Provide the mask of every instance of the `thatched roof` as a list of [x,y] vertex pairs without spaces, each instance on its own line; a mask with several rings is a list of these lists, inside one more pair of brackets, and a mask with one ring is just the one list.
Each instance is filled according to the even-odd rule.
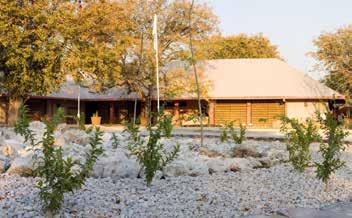
[[[217,60],[210,60],[200,63],[208,80],[212,81],[212,85],[208,93],[207,99],[318,99],[342,99],[345,97],[305,74],[292,67],[282,60],[276,59],[221,59]],[[136,93],[129,93],[127,89],[122,87],[118,87],[107,90],[105,93],[98,93],[90,92],[88,88],[81,87],[80,92],[81,100],[99,101],[120,100],[132,100],[138,97]],[[73,99],[77,99],[79,87],[69,78],[59,91],[43,98]],[[194,99],[193,94],[188,96],[178,97],[181,99]]]
[[284,61],[277,59],[220,59],[218,60],[209,60],[204,63],[204,70],[211,81],[213,81],[213,86],[208,94],[210,99],[334,99],[332,98],[340,99],[345,97],[334,91],[318,81],[313,79],[307,75],[292,67]]

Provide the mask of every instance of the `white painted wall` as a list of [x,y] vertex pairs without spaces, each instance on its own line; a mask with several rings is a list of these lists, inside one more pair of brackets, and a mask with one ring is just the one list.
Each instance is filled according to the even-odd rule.
[[287,110],[286,115],[291,118],[297,118],[303,121],[304,120],[309,117],[313,117],[316,110],[320,110],[322,112],[326,110],[327,103],[319,102],[286,102],[286,108]]

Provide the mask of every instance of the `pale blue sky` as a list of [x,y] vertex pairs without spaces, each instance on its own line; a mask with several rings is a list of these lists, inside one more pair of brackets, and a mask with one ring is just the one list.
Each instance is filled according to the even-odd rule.
[[319,72],[313,71],[314,61],[305,54],[314,49],[312,41],[324,31],[332,31],[338,28],[352,23],[352,0],[201,0],[211,6],[220,18],[221,22],[220,26],[223,34],[228,35],[242,33],[254,34],[261,32],[270,39],[273,44],[277,45],[281,54],[287,62],[296,68],[305,72],[317,79],[323,75]]

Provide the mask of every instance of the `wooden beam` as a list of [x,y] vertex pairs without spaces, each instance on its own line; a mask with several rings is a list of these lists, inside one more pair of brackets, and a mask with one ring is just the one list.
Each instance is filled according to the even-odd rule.
[[115,122],[115,116],[116,118],[115,114],[115,111],[114,102],[110,102],[109,109],[109,122],[110,124],[114,124]]

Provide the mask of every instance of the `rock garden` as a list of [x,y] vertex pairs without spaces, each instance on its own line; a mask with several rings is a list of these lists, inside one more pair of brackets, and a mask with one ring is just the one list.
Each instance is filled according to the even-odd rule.
[[[280,141],[268,141],[246,140],[239,144],[230,140],[221,142],[218,137],[205,137],[203,146],[200,146],[200,139],[196,137],[161,137],[158,142],[162,144],[166,153],[172,153],[177,147],[178,153],[164,166],[155,170],[153,182],[147,187],[145,178],[147,171],[143,169],[138,157],[131,147],[131,132],[121,131],[119,132],[102,132],[100,143],[103,153],[98,156],[90,174],[82,185],[75,190],[66,192],[61,206],[55,216],[60,217],[238,217],[262,214],[272,214],[284,209],[297,207],[312,208],[321,208],[336,202],[349,202],[352,195],[352,147],[347,146],[341,157],[346,164],[330,177],[328,191],[322,180],[316,177],[316,166],[308,164],[303,172],[296,170],[289,162],[289,155],[286,144]],[[46,133],[46,124],[36,121],[30,123],[28,128],[34,137],[35,147],[31,146],[29,141],[19,134],[15,133],[14,128],[0,128],[0,213],[4,217],[44,217],[49,215],[43,209],[43,202],[38,196],[41,190],[38,184],[40,177],[35,174],[35,162],[43,156],[43,144],[42,139]],[[96,134],[96,130],[86,131],[60,124],[53,131],[54,148],[61,148],[63,159],[72,158],[72,162],[79,161],[83,164],[92,147],[90,139]],[[319,152],[319,143],[314,143],[309,147],[313,162],[322,161],[322,156]],[[152,136],[142,133],[137,140],[148,141]]]

